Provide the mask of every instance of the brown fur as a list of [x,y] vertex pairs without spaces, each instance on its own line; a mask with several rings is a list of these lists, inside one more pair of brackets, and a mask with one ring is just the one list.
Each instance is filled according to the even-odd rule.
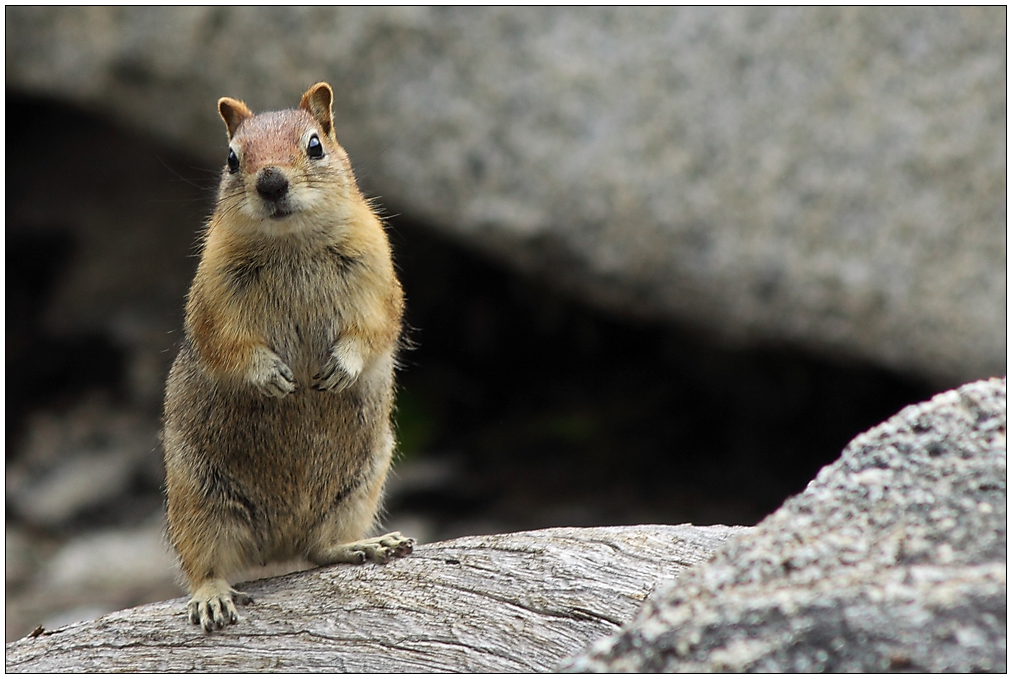
[[[330,86],[320,82],[304,95],[300,109],[253,115],[244,103],[223,97],[218,103],[239,168],[223,172],[217,207],[207,226],[202,255],[187,301],[184,339],[167,381],[164,442],[167,482],[169,535],[192,595],[189,617],[209,629],[236,621],[233,599],[246,602],[246,596],[231,589],[226,580],[247,567],[302,557],[319,564],[370,559],[382,562],[410,551],[411,540],[397,534],[361,541],[374,526],[394,445],[390,424],[395,353],[401,329],[403,298],[383,226],[357,188],[348,158],[334,136]],[[257,191],[283,175],[288,187],[284,197],[271,201]],[[306,148],[313,133],[323,145],[323,158],[312,158]]]

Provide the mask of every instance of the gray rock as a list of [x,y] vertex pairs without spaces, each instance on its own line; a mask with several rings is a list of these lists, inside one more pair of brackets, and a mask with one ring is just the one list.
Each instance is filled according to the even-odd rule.
[[112,591],[148,588],[173,584],[176,576],[174,561],[164,536],[164,522],[160,514],[153,521],[134,529],[98,531],[77,536],[62,546],[45,566],[44,575],[50,588],[62,588],[72,591]]
[[5,584],[9,591],[15,589],[29,579],[34,574],[38,567],[38,558],[31,539],[27,533],[14,525],[5,524]]
[[1006,8],[571,9],[79,8],[9,8],[6,13],[7,87],[64,97],[157,134],[220,166],[226,143],[213,103],[224,93],[245,98],[256,110],[290,106],[309,83],[325,78],[337,87],[336,126],[367,189],[393,211],[427,222],[511,263],[623,313],[688,322],[740,342],[787,341],[931,377],[946,384],[1004,373],[1006,338]]
[[133,410],[110,403],[108,398],[101,393],[88,395],[66,412],[37,411],[29,420],[26,441],[18,458],[7,465],[5,482],[7,502],[18,516],[37,526],[57,528],[84,512],[115,500],[125,494],[135,480],[144,478],[155,488],[162,482],[162,475],[157,447],[158,422]]
[[1006,503],[1006,384],[1004,379],[973,383],[905,409],[893,418],[852,440],[837,462],[824,468],[805,490],[747,534],[731,539],[710,562],[690,571],[652,596],[631,624],[563,665],[569,671],[712,671],[825,672],[901,670],[928,672],[1006,671]]

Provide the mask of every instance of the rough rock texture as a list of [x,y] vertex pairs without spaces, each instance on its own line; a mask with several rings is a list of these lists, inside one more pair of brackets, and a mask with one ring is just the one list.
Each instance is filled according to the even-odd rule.
[[693,570],[652,596],[634,621],[615,636],[596,642],[587,652],[563,664],[570,671],[708,671],[825,672],[900,670],[931,672],[1006,671],[1006,503],[1006,384],[1004,379],[970,384],[909,408],[851,441],[838,461],[824,468],[806,489],[750,532],[728,542],[710,563]]
[[32,8],[6,8],[7,87],[62,97],[105,112],[198,153],[213,167],[222,163],[226,143],[213,104],[222,93],[245,98],[257,110],[291,105],[309,83],[327,78],[337,89],[336,125],[367,189],[392,210],[426,221],[502,258],[623,312],[695,323],[739,341],[783,340],[866,359],[949,383],[1004,373],[1006,339],[1006,8],[560,9]]

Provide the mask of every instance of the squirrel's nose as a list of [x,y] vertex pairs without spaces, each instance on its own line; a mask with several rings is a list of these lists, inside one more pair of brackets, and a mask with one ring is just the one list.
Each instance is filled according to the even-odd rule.
[[258,192],[264,200],[273,201],[278,201],[287,193],[289,185],[288,181],[284,173],[276,168],[269,167],[262,170],[257,180],[256,187]]

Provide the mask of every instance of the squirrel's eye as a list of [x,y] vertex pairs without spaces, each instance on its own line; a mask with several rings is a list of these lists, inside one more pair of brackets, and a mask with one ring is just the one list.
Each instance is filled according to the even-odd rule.
[[234,151],[230,149],[227,159],[227,163],[228,167],[230,173],[234,173],[238,172],[239,168],[239,161],[238,157]]
[[310,139],[307,146],[307,153],[310,158],[315,159],[322,158],[324,154],[322,144],[317,135],[313,134]]

